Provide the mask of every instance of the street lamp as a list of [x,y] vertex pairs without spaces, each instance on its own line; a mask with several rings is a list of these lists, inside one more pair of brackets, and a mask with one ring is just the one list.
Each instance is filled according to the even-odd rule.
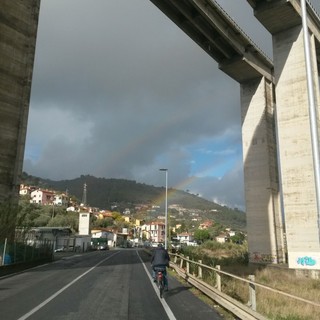
[[168,169],[164,168],[158,170],[163,171],[165,172],[166,182],[166,187],[165,204],[165,248],[167,251],[168,245],[167,245],[168,227],[168,198],[167,194],[168,184]]

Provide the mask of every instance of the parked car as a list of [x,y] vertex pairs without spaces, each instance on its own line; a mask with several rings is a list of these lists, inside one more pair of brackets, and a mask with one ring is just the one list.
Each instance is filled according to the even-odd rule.
[[109,248],[108,244],[104,243],[105,244],[99,244],[97,248],[97,250],[109,250]]

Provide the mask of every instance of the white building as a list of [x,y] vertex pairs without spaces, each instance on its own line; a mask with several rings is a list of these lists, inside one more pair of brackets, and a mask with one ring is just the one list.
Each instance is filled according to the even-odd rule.
[[88,212],[81,212],[83,213],[79,213],[79,235],[88,235],[90,234],[89,230],[90,224],[90,213]]
[[145,224],[141,227],[141,229],[142,233],[145,234],[146,237],[149,241],[157,243],[166,241],[165,240],[165,223],[161,222],[153,222]]
[[31,192],[38,189],[37,187],[33,186],[26,185],[22,184],[20,184],[20,188],[19,193],[21,196],[31,195]]
[[91,231],[91,237],[95,239],[105,239],[109,247],[114,247],[117,240],[117,234],[113,232],[105,230],[102,230],[96,229]]
[[180,243],[186,243],[193,242],[194,240],[193,234],[185,232],[183,233],[177,234],[177,238]]
[[54,199],[54,192],[47,190],[43,190],[39,189],[31,192],[31,198],[30,203],[34,203],[44,205],[52,204]]
[[65,194],[58,194],[54,195],[54,197],[53,204],[59,206],[67,206],[69,201],[69,197]]
[[215,238],[217,242],[222,243],[224,243],[228,241],[228,235],[224,233],[221,234]]

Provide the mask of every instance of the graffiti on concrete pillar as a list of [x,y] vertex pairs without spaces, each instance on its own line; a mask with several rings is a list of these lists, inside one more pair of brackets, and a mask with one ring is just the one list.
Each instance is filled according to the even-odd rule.
[[316,260],[309,256],[305,256],[303,257],[298,257],[297,260],[297,264],[303,266],[313,266],[317,264]]

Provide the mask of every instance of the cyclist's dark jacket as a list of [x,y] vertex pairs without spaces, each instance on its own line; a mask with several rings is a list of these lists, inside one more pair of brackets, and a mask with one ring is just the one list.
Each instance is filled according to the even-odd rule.
[[153,267],[165,266],[169,266],[170,257],[169,256],[168,251],[163,248],[157,248],[153,251],[151,259],[151,263]]

